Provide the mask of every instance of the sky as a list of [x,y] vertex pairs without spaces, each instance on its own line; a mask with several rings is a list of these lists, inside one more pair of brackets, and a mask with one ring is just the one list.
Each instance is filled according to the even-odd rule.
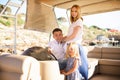
[[[116,29],[120,31],[120,11],[113,11],[111,12],[101,13],[92,15],[84,16],[83,17],[83,24],[87,25],[89,27],[95,25],[93,26],[97,26],[103,29],[108,28],[112,29]],[[55,11],[58,12],[57,17],[58,18],[61,16],[65,16],[62,14],[66,14],[66,13],[64,9],[59,9]]]
[[92,15],[82,17],[84,18],[84,22],[83,20],[84,24],[86,24],[88,26],[96,25],[97,26],[103,28],[107,28],[116,29],[120,30],[120,11],[111,11],[113,12],[109,12]]
[[[112,11],[114,12],[109,12],[103,13],[92,15],[87,16],[83,16],[84,21],[82,22],[89,27],[90,26],[94,25],[104,29],[105,28],[116,29],[120,31],[120,11]],[[25,13],[26,11],[26,7],[25,9],[26,5],[26,2],[25,2],[19,12],[20,13]],[[56,12],[58,12],[58,13],[57,17],[64,16],[64,14],[67,14],[65,12],[61,12],[60,10]],[[5,2],[9,0],[1,0],[0,0],[0,4],[4,4],[7,3]],[[15,10],[16,9],[13,9],[13,13]],[[11,0],[14,1],[18,1],[16,0]]]
[[[25,2],[22,6],[18,13],[26,13],[26,7],[25,9],[26,5],[26,0]],[[16,11],[18,9],[16,7],[12,7],[10,6],[12,10],[13,15]],[[5,5],[8,0],[0,0],[0,4],[1,4]],[[13,2],[20,4],[22,0],[10,0]]]

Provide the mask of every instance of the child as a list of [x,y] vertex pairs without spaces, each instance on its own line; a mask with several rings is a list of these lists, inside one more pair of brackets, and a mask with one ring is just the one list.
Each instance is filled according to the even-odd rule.
[[67,45],[66,56],[67,60],[67,64],[65,69],[60,71],[62,72],[61,73],[65,75],[66,75],[67,80],[82,80],[82,78],[81,73],[80,75],[78,68],[80,64],[81,66],[81,61],[79,55],[80,57],[79,53],[79,49],[77,44],[73,42],[72,42],[68,44]]

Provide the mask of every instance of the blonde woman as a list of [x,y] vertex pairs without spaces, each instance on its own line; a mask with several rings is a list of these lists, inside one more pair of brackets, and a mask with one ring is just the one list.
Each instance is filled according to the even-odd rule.
[[82,78],[81,74],[80,74],[78,69],[79,67],[80,64],[81,66],[81,62],[79,52],[78,45],[76,43],[72,42],[70,43],[68,43],[66,52],[67,64],[65,69],[60,71],[62,72],[61,73],[65,75],[66,75],[67,80],[82,80]]
[[64,37],[62,41],[65,42],[66,42],[66,44],[64,46],[65,52],[66,50],[67,42],[68,43],[72,42],[76,42],[79,46],[79,50],[80,52],[82,65],[79,67],[79,70],[82,75],[85,79],[86,80],[88,80],[88,66],[87,55],[85,54],[87,54],[84,49],[82,45],[81,45],[83,33],[83,20],[81,12],[81,9],[79,5],[73,5],[70,10],[70,18],[71,24],[69,28],[67,36]]
[[74,5],[71,7],[70,14],[71,12],[70,17],[71,25],[70,25],[67,36],[64,37],[63,41],[67,43],[66,44],[70,42],[75,42],[79,44],[81,44],[82,40],[83,30],[83,21],[81,20],[83,20],[81,16],[81,10],[79,5]]

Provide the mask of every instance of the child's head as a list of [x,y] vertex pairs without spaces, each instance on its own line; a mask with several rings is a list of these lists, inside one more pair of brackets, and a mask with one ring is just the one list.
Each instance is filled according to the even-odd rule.
[[52,31],[53,37],[56,41],[61,42],[63,37],[62,30],[60,28],[56,28]]
[[74,42],[69,43],[67,44],[66,57],[75,57],[79,58],[79,50],[78,45]]

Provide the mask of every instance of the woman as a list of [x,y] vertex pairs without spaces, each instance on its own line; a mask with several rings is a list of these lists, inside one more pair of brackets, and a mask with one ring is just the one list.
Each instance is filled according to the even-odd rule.
[[83,25],[82,20],[83,20],[81,16],[81,11],[79,6],[77,5],[73,5],[71,9],[71,14],[70,18],[71,24],[68,31],[68,35],[64,37],[63,41],[65,41],[67,43],[71,42],[75,42],[79,44],[81,44],[82,40],[83,30]]
[[83,21],[82,23],[83,19],[81,14],[81,10],[79,5],[74,5],[71,7],[70,14],[70,18],[71,24],[69,28],[67,36],[66,35],[63,39],[63,42],[67,42],[66,43],[64,47],[64,48],[66,52],[66,47],[67,43],[74,42],[76,42],[79,46],[79,50],[80,52],[82,65],[78,68],[81,70],[79,70],[82,75],[85,79],[86,80],[88,80],[88,63],[86,54],[82,46],[81,45],[83,33]]

